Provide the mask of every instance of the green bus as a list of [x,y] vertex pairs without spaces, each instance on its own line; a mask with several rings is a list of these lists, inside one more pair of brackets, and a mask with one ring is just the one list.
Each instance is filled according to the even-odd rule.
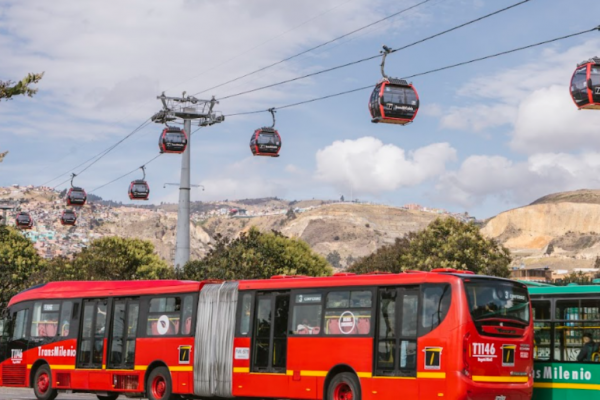
[[[582,285],[557,286],[527,283],[532,303],[535,336],[534,343],[534,391],[533,400],[569,400],[573,399],[600,400],[600,353],[598,347],[600,343],[600,286]],[[589,343],[583,351],[584,338]]]

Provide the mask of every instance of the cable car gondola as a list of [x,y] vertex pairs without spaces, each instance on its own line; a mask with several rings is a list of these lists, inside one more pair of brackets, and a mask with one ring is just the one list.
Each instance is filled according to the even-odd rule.
[[578,109],[600,109],[600,58],[596,57],[579,63],[572,77],[571,84],[571,95],[574,102]]
[[279,152],[281,148],[282,141],[278,131],[274,129],[275,123],[275,110],[272,108],[268,110],[271,114],[273,119],[273,125],[270,127],[262,127],[253,132],[250,142],[250,148],[253,155],[258,156],[279,157]]
[[131,200],[148,200],[150,191],[148,183],[145,180],[145,167],[143,166],[139,168],[141,168],[144,174],[143,178],[140,180],[135,180],[131,182],[128,193]]
[[386,46],[383,46],[382,56],[381,71],[383,78],[375,87],[371,95],[369,104],[369,108],[373,123],[385,123],[405,125],[411,123],[416,117],[419,107],[419,97],[413,85],[402,79],[390,78],[384,72],[385,61],[386,57],[392,50]]
[[16,227],[20,229],[32,229],[33,225],[33,219],[29,213],[27,212],[19,212],[16,217],[15,220]]
[[75,225],[77,220],[77,216],[74,210],[69,209],[65,209],[62,214],[60,221],[62,225],[70,226],[74,226]]
[[77,175],[72,173],[71,187],[67,193],[67,206],[84,206],[87,199],[87,195],[84,189],[80,187],[73,187],[73,178]]
[[162,132],[159,138],[159,147],[160,153],[173,153],[180,154],[184,152],[186,148],[188,140],[187,136],[185,131],[177,127],[167,126]]

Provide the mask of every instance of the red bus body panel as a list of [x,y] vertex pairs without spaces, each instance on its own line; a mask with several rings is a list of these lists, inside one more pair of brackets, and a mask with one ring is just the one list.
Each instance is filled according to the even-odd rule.
[[[481,335],[472,320],[464,290],[463,277],[445,273],[412,273],[408,274],[382,274],[309,278],[303,277],[279,279],[238,281],[240,294],[249,291],[283,291],[306,288],[357,287],[390,287],[431,283],[447,283],[451,285],[452,300],[445,319],[432,331],[417,338],[416,355],[416,376],[374,376],[375,340],[373,336],[317,336],[290,334],[287,339],[287,358],[286,371],[282,373],[255,373],[251,371],[252,341],[250,337],[234,337],[233,349],[232,393],[234,397],[285,398],[296,399],[324,399],[327,379],[333,369],[342,368],[355,372],[360,381],[362,400],[383,400],[401,398],[429,399],[494,400],[499,395],[511,400],[528,400],[532,396],[533,321],[524,329],[522,338]],[[101,369],[75,369],[77,339],[69,339],[24,351],[21,359],[9,358],[0,365],[0,386],[31,386],[31,372],[39,362],[44,361],[50,365],[55,388],[96,392],[113,391],[139,393],[145,391],[146,371],[156,362],[164,363],[170,370],[174,393],[193,395],[195,338],[193,333],[184,337],[137,337],[134,368],[126,370],[106,369],[109,343],[104,342],[104,362]],[[207,282],[164,280],[166,281],[54,282],[20,293],[11,299],[10,306],[25,301],[44,299],[127,297],[175,293],[198,293]],[[432,351],[438,352],[440,361],[433,369],[427,361]],[[12,373],[24,374],[23,381],[14,384]],[[186,362],[180,361],[182,348],[190,352]],[[376,317],[371,316],[370,333],[375,332]]]

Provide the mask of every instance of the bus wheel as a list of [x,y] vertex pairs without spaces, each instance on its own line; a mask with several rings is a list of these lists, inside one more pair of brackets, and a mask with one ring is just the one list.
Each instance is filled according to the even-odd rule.
[[56,398],[57,394],[57,390],[52,388],[52,378],[51,371],[48,365],[42,365],[37,369],[34,379],[33,385],[35,397],[39,400],[52,400]]
[[150,400],[167,400],[171,397],[172,391],[172,387],[170,373],[166,367],[156,367],[150,374],[147,381],[146,388],[147,398]]
[[98,400],[116,400],[119,396],[119,394],[117,393],[109,393],[106,395],[97,395]]
[[343,372],[334,376],[328,387],[327,394],[327,400],[361,400],[360,388],[360,384],[355,374],[347,372]]

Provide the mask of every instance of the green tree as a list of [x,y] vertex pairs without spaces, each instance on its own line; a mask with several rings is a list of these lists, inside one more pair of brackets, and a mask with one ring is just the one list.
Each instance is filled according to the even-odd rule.
[[65,258],[55,258],[48,265],[44,274],[44,281],[77,280],[132,280],[155,279],[168,279],[174,276],[173,269],[156,254],[152,243],[144,240],[118,237],[114,236],[96,239],[80,252],[74,255],[72,260]]
[[0,308],[4,308],[12,296],[29,287],[33,284],[32,277],[36,275],[43,266],[43,261],[39,256],[34,248],[32,243],[14,228],[0,225]]
[[430,270],[438,268],[451,268],[459,270],[468,270],[476,273],[504,277],[508,277],[510,273],[508,266],[511,261],[510,252],[495,241],[484,238],[475,224],[462,222],[454,218],[438,218],[422,231],[415,233],[411,233],[403,239],[397,239],[395,244],[391,246],[384,246],[373,254],[358,261],[350,267],[349,271],[361,273],[376,271],[398,272],[406,270]]
[[87,272],[88,272],[86,268],[78,268],[72,260],[63,256],[59,256],[51,259],[46,262],[45,266],[34,279],[38,283],[42,283],[56,281],[81,280],[88,280]]
[[332,269],[324,258],[312,251],[308,244],[301,240],[285,237],[280,232],[261,233],[256,227],[252,227],[248,232],[241,234],[238,238],[231,240],[220,235],[216,236],[214,245],[207,255],[202,259],[188,262],[184,267],[183,278],[193,280],[216,279],[265,279],[275,275],[295,275],[324,276],[332,274]]
[[510,277],[508,266],[512,260],[509,250],[499,244],[495,241],[484,238],[479,229],[474,223],[465,223],[453,218],[438,218],[425,229],[415,235],[411,241],[408,252],[400,256],[400,262],[405,269],[429,270],[437,268],[451,268],[459,270],[468,270],[476,273],[504,277]]
[[397,273],[402,272],[402,267],[400,263],[400,256],[408,251],[410,240],[415,234],[411,232],[406,237],[400,238],[396,238],[394,244],[389,245],[385,245],[369,255],[359,259],[349,266],[348,272],[361,273],[376,272],[388,272]]
[[30,88],[29,85],[37,83],[42,79],[44,74],[43,72],[40,74],[36,74],[30,73],[24,78],[20,81],[16,83],[10,80],[6,81],[0,81],[0,100],[5,99],[10,99],[14,96],[21,95],[26,95],[30,97],[37,93],[38,89]]

